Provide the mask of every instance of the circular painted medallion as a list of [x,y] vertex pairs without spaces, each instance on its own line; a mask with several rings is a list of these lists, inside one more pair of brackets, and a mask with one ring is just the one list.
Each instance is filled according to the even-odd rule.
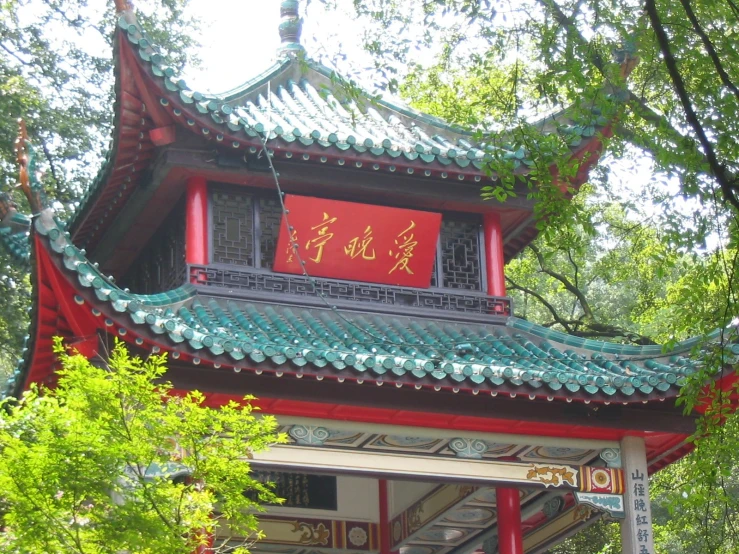
[[473,495],[473,501],[494,504],[496,503],[496,493],[495,489],[484,489],[477,492]]
[[368,538],[367,533],[363,528],[359,527],[354,527],[348,531],[348,536],[349,542],[356,547],[360,547],[366,544]]
[[454,523],[468,523],[472,524],[485,522],[493,517],[494,513],[491,510],[483,508],[463,508],[454,511],[447,515],[445,519],[446,521]]
[[430,447],[438,443],[438,439],[419,437],[411,437],[388,435],[386,435],[379,440],[380,444],[399,448],[419,448]]
[[435,527],[437,528],[429,529],[422,532],[417,535],[417,540],[432,542],[450,542],[458,540],[466,534],[458,529],[451,529]]
[[585,449],[548,446],[541,446],[543,447],[538,447],[526,457],[538,457],[548,459],[575,460],[581,458],[589,451]]
[[591,475],[594,486],[601,489],[605,488],[610,487],[611,482],[611,478],[610,474],[607,470],[603,469],[597,469],[593,470]]

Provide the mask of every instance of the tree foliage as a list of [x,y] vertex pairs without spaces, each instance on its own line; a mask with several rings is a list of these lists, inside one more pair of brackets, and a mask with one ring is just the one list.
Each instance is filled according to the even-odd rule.
[[257,537],[255,514],[261,504],[278,502],[270,487],[253,478],[247,458],[282,438],[276,435],[276,421],[271,416],[255,417],[248,397],[240,404],[233,402],[219,409],[205,407],[203,395],[193,391],[183,396],[172,394],[172,385],[165,381],[165,355],[152,356],[144,360],[129,355],[122,343],[117,343],[104,367],[97,367],[79,354],[69,355],[58,340],[55,347],[61,363],[58,385],[52,390],[33,386],[17,404],[5,401],[0,419],[0,503],[3,531],[0,535],[2,552],[76,553],[189,554],[207,543],[216,526],[222,536],[229,529],[233,540],[212,546],[214,552],[246,552],[246,546]]
[[506,267],[508,289],[516,300],[519,315],[576,336],[645,344],[655,344],[666,339],[662,330],[654,327],[653,320],[643,316],[647,313],[653,313],[665,303],[668,285],[696,262],[692,257],[674,251],[662,239],[662,232],[647,223],[631,218],[621,204],[597,200],[589,186],[573,202],[583,204],[581,209],[588,216],[585,223],[574,222],[566,227],[551,228]]
[[[722,414],[721,420],[712,417],[702,418],[695,450],[688,458],[677,463],[656,475],[653,480],[656,508],[653,516],[659,523],[657,539],[666,552],[709,554],[733,554],[739,550],[739,455],[739,417],[734,413],[729,413],[727,404],[717,397],[708,416]],[[739,390],[734,386],[733,394]]]
[[[401,86],[412,100],[428,106],[422,95],[439,88],[439,108],[456,122],[476,125],[483,131],[496,121],[514,125],[512,141],[532,133],[525,122],[541,114],[573,105],[582,108],[581,118],[588,118],[593,108],[615,116],[615,138],[609,150],[620,157],[632,147],[648,154],[663,177],[678,178],[681,195],[697,199],[702,205],[690,226],[677,216],[672,191],[660,198],[672,238],[691,246],[716,230],[714,223],[726,216],[725,205],[739,206],[737,109],[739,105],[736,34],[739,30],[739,10],[732,0],[691,0],[669,1],[529,0],[518,2],[487,0],[443,0],[421,3],[386,2],[378,0],[357,0],[357,13],[374,21],[365,42],[382,68],[395,68],[396,78],[410,76],[414,87]],[[417,61],[416,50],[436,46],[437,58],[431,65]],[[638,56],[641,62],[625,82],[621,65],[630,56]],[[506,170],[497,160],[492,160],[491,171]],[[469,83],[470,76],[476,80],[476,86]]]
[[[507,267],[508,284],[519,315],[572,334],[620,342],[666,344],[715,330],[716,322],[728,319],[727,306],[733,305],[732,277],[737,265],[735,249],[722,249],[709,253],[688,253],[673,249],[663,239],[664,233],[644,218],[627,217],[621,205],[600,202],[592,196],[581,195],[574,201],[586,203],[585,211],[592,211],[593,229],[578,224],[549,230]],[[723,392],[732,375],[735,358],[732,347],[722,348],[707,343],[691,354],[704,360],[700,373],[682,392],[682,404],[691,412],[696,406],[705,411],[691,440],[694,450],[687,458],[661,471],[652,480],[653,511],[657,552],[723,554],[736,552],[739,534],[736,522],[739,517],[739,416],[733,412],[731,394],[735,404],[739,387],[736,383]],[[618,528],[600,522],[551,550],[552,554],[620,552]],[[735,331],[728,328],[724,337],[727,342],[736,341]],[[726,367],[724,378],[716,373]]]
[[[539,239],[506,267],[507,284],[518,315],[574,335],[635,344],[666,344],[709,332],[728,323],[736,314],[736,287],[737,253],[733,238],[735,232],[733,213],[715,202],[714,185],[706,176],[707,165],[691,165],[691,150],[684,140],[669,154],[659,132],[636,117],[633,100],[624,105],[618,130],[621,134],[610,145],[613,159],[632,157],[636,146],[659,158],[655,168],[680,176],[684,193],[695,194],[694,186],[706,187],[697,197],[692,213],[677,212],[667,184],[657,176],[642,190],[617,186],[608,166],[600,167],[572,201],[568,216],[544,227]],[[736,551],[739,532],[735,523],[739,514],[739,456],[738,417],[729,409],[727,396],[715,390],[708,416],[700,419],[692,455],[659,473],[653,481],[655,536],[658,552],[727,554]],[[510,69],[489,67],[484,77],[479,70],[485,63],[463,68],[445,61],[429,69],[416,67],[400,87],[415,106],[460,124],[484,125],[487,112],[505,117],[503,95],[512,90],[514,81]],[[552,554],[620,552],[618,527],[601,521],[551,550]],[[698,354],[705,359],[704,369],[683,393],[685,407],[691,410],[702,398],[703,385],[714,380],[716,372],[734,359],[728,350],[710,350]],[[520,86],[533,106],[540,100],[539,91]],[[662,118],[677,119],[678,107],[665,108],[659,107]],[[709,251],[703,242],[710,232],[719,246]],[[565,80],[578,71],[576,64],[570,64]],[[670,94],[668,82],[655,98]],[[636,83],[641,77],[644,65],[635,72]],[[637,142],[638,135],[653,142]],[[721,95],[721,90],[712,89],[710,94]],[[577,101],[571,96],[561,102]]]

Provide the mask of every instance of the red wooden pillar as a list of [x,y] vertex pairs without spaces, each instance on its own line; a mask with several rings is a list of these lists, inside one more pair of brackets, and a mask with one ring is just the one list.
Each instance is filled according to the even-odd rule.
[[491,296],[506,296],[506,291],[504,270],[503,236],[501,226],[500,217],[498,213],[485,213],[483,220],[483,225],[484,243],[486,260],[487,293]]
[[[206,554],[212,551],[212,548],[215,541],[215,537],[214,533],[209,533],[206,528],[200,529],[200,534],[204,536],[205,539],[204,544],[199,545],[193,553],[194,554]],[[190,475],[185,478],[185,484],[189,486],[195,485],[196,483]],[[197,481],[198,486],[203,486],[203,481]]]
[[[186,263],[194,265],[208,265],[208,217],[207,180],[201,176],[194,176],[187,179],[186,198]],[[199,278],[196,272],[190,276],[191,282],[197,282]]]
[[512,488],[504,488],[498,487],[496,490],[497,518],[498,526],[498,552],[501,554],[523,554],[522,528],[520,498],[518,489]]
[[388,490],[387,481],[383,479],[378,480],[379,490],[379,521],[380,543],[380,554],[395,554],[390,551],[392,542],[390,524]]

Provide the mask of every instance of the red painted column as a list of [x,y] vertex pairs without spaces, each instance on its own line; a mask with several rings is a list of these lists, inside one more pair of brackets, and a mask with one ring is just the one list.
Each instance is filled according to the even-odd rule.
[[504,270],[503,236],[501,226],[500,217],[498,213],[485,213],[483,220],[483,229],[486,260],[487,292],[489,296],[506,296],[506,291]]
[[380,554],[395,554],[390,551],[392,542],[390,524],[388,490],[387,481],[383,479],[378,480],[379,490],[379,521],[380,543]]
[[201,176],[194,176],[187,179],[186,200],[186,264],[206,265],[208,261],[208,218],[207,185],[206,179]]
[[497,515],[498,521],[498,552],[501,554],[523,554],[522,528],[520,498],[518,489],[512,488],[503,488],[497,487],[496,492]]

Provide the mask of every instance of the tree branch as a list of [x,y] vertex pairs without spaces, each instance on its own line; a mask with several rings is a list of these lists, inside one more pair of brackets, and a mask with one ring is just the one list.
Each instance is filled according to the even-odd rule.
[[42,140],[41,139],[40,143],[46,159],[49,165],[50,170],[52,178],[55,182],[57,195],[61,188],[61,183],[59,179],[56,171],[55,164],[50,151],[49,150],[46,141]]
[[618,326],[610,325],[591,321],[583,323],[587,330],[580,330],[575,332],[576,335],[582,337],[591,337],[604,338],[602,337],[615,338],[622,337],[637,345],[656,345],[657,343],[651,338]]
[[0,41],[0,47],[4,50],[13,58],[22,65],[30,68],[34,67],[32,63],[24,59],[18,54],[9,48],[7,45]]
[[[676,129],[665,116],[657,112],[647,105],[644,100],[631,91],[628,91],[628,104],[634,114],[644,121],[649,123],[660,129],[669,131],[682,146],[691,148],[711,170],[709,174],[717,180],[725,198],[733,205],[739,209],[739,199],[737,195],[737,176],[717,162],[712,146],[703,132],[703,141],[699,135],[699,144],[691,137],[685,135]],[[599,71],[608,82],[609,78],[604,60],[590,45],[589,41],[583,37],[573,22],[562,10],[555,0],[536,0],[559,23],[564,27],[569,39],[574,41],[580,48],[588,52],[589,60]],[[638,145],[651,151],[654,156],[656,152],[653,144],[651,148],[642,139]],[[634,141],[636,135],[632,132],[627,135]],[[654,1],[650,0],[647,4],[654,7]],[[664,62],[667,66],[667,55]],[[622,125],[619,130],[625,130]],[[664,36],[664,29],[660,26]]]
[[574,260],[572,254],[571,249],[568,247],[566,253],[571,265],[573,266],[574,272],[574,286],[579,289],[579,267]]
[[555,0],[537,0],[564,29],[569,39],[578,44],[578,46],[587,50],[590,62],[597,68],[606,79],[609,79],[605,72],[605,62],[598,52],[593,49],[589,48],[590,44],[581,34],[574,24],[574,20],[565,14]]
[[645,9],[649,18],[673,86],[682,106],[687,120],[696,135],[705,155],[712,174],[717,181],[726,200],[739,211],[739,198],[736,193],[736,179],[730,177],[727,173],[725,166],[719,161],[713,146],[700,122],[691,102],[686,86],[671,50],[669,39],[663,26],[654,0],[646,0]]
[[708,55],[712,62],[723,84],[739,99],[739,88],[733,83],[723,67],[718,55],[713,44],[707,34],[701,26],[690,4],[689,0],[679,0],[684,9],[696,33],[700,38]]
[[593,319],[593,313],[588,301],[584,294],[565,276],[547,267],[543,256],[538,248],[534,245],[529,245],[529,247],[536,257],[541,268],[541,271],[559,281],[565,288],[565,289],[576,297],[587,319]]
[[[44,508],[22,485],[13,472],[9,472],[10,479],[15,487],[34,508],[40,512],[42,516],[50,521],[53,526],[59,530],[59,534],[56,535],[62,545],[72,550],[77,546],[74,535],[69,531],[68,527],[61,522],[51,513]],[[65,534],[72,542],[71,546],[66,539]],[[82,554],[85,553],[78,547],[78,551]]]
[[542,325],[548,328],[558,324],[569,334],[584,338],[624,338],[632,343],[640,345],[653,345],[658,344],[652,339],[644,335],[616,326],[596,322],[582,318],[578,319],[565,319],[561,317],[554,306],[541,295],[533,290],[518,284],[510,278],[506,277],[510,290],[518,290],[535,298],[548,310],[553,317],[553,321]]
[[545,327],[549,327],[555,324],[560,324],[568,333],[572,333],[572,330],[570,326],[570,322],[561,318],[554,306],[547,301],[543,296],[533,290],[518,284],[509,277],[506,276],[506,280],[510,286],[509,288],[515,290],[519,290],[537,299],[551,314],[554,319],[553,322],[544,325]]

